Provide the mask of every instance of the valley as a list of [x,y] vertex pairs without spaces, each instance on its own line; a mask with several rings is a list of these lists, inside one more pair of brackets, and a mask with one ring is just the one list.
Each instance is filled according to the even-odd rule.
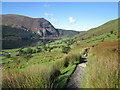
[[[58,39],[54,40],[48,40],[47,42],[43,42],[43,41],[38,44],[32,46],[30,45],[27,46],[9,49],[6,48],[0,51],[0,64],[2,64],[2,87],[5,88],[48,88],[52,89],[61,88],[66,88],[66,83],[67,85],[68,81],[73,74],[76,69],[77,71],[82,70],[81,68],[75,69],[77,65],[78,65],[82,62],[83,62],[85,48],[88,48],[89,50],[87,58],[88,61],[85,69],[84,70],[84,75],[82,72],[82,79],[80,75],[76,76],[76,77],[81,79],[77,81],[77,86],[81,88],[118,88],[119,86],[119,60],[118,56],[120,51],[118,44],[120,42],[119,38],[118,23],[119,19],[113,20],[112,20],[96,28],[91,29],[85,32],[66,31],[62,30],[60,31],[57,29],[51,34],[46,33],[42,35],[48,35],[44,38],[48,38],[49,34],[52,39],[54,37]],[[20,30],[13,29],[13,25],[8,28],[6,32],[3,32],[3,39],[7,39],[11,37],[13,39],[11,36],[13,34],[14,38],[18,37],[25,39],[27,37],[29,37],[28,40],[30,41],[29,39],[36,40],[36,39],[40,40],[39,35],[37,34],[33,34],[33,33]],[[55,34],[61,32],[64,34],[59,37],[60,36]],[[9,29],[17,31],[16,32],[12,31],[13,32],[5,33],[11,30]],[[24,38],[23,37],[22,35],[23,31],[24,33],[26,37]],[[15,17],[19,17],[17,16],[15,15]],[[7,29],[3,29],[3,31],[5,30]],[[5,55],[3,54],[8,53]]]

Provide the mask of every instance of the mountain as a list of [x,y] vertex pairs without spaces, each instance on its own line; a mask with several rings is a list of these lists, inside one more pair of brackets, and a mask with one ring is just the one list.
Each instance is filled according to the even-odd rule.
[[102,25],[95,28],[89,30],[85,32],[79,34],[74,37],[76,38],[83,39],[83,40],[92,38],[98,36],[103,35],[109,33],[116,33],[116,35],[118,31],[118,27],[119,29],[120,27],[118,24],[120,18],[118,19],[113,20],[106,22],[108,23],[105,23]]
[[[40,37],[45,36],[45,37],[50,36],[58,37],[59,35],[59,33],[57,29],[55,29],[55,28],[50,22],[43,18],[32,18],[25,16],[12,14],[8,14],[6,15],[2,15],[2,26],[4,26],[3,29],[3,33],[5,29],[4,27],[6,26],[7,28],[9,27],[10,29],[13,28],[18,30],[16,31],[20,30],[24,30],[25,32],[29,32],[34,34],[38,34]],[[12,31],[11,32],[12,34]]]
[[59,36],[66,37],[73,37],[73,36],[81,33],[85,31],[80,31],[68,30],[61,29],[57,29],[59,32]]
[[34,33],[30,32],[32,31],[27,31],[23,29],[19,28],[17,28],[9,26],[2,25],[2,40],[26,40],[39,39],[40,37],[38,34]]

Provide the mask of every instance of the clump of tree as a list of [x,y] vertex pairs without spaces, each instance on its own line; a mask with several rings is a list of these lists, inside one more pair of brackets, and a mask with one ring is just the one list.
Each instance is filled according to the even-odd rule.
[[78,41],[76,41],[72,39],[73,40],[70,40],[66,43],[69,45],[71,45],[75,43],[76,42]]
[[29,48],[27,50],[23,50],[22,48],[20,49],[19,50],[18,56],[20,56],[28,60],[32,57],[33,49]]
[[104,42],[104,38],[100,41],[103,42]]
[[69,46],[65,47],[65,45],[62,49],[62,53],[68,54],[68,53],[71,49]]
[[110,34],[113,34],[114,31],[110,31]]
[[49,47],[48,50],[50,53],[51,51],[53,48],[54,47]]
[[37,48],[36,52],[37,50],[37,53],[42,52],[42,49],[41,48]]
[[33,53],[33,49],[29,48],[26,50],[27,55],[28,54],[32,54]]
[[107,36],[108,37],[110,37],[109,33]]
[[27,53],[21,48],[17,51],[19,51],[18,56],[22,56]]

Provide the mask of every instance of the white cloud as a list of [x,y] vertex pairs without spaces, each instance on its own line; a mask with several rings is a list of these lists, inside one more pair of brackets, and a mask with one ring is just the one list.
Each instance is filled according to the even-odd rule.
[[69,17],[68,19],[70,24],[71,23],[72,24],[76,22],[76,20],[72,17]]
[[53,16],[55,14],[49,13],[44,13],[44,16],[48,17],[49,16]]
[[50,8],[50,5],[48,4],[43,4],[43,7],[48,8]]

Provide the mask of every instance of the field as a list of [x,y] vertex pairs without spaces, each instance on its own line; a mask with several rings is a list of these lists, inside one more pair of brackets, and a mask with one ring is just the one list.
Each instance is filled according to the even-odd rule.
[[[62,50],[63,46],[67,46],[67,45],[70,40],[66,39],[64,40],[62,40],[61,43],[57,43],[61,41],[60,40],[43,45],[38,45],[40,46],[22,48],[6,50],[2,50],[4,54],[5,53],[11,53],[10,56],[8,55],[2,57],[2,61],[3,67],[2,65],[3,74],[4,74],[2,78],[3,78],[3,88],[7,88],[5,87],[12,88],[57,88],[55,87],[59,88],[59,87],[63,88],[66,83],[67,80],[73,71],[77,63],[79,63],[80,59],[80,55],[77,51],[74,55],[72,49],[75,48],[71,45],[69,46],[71,49],[70,54],[68,54],[62,53]],[[52,51],[48,49],[52,47]],[[72,55],[74,60],[71,59]],[[78,57],[77,59],[76,61],[76,57]],[[32,49],[32,53],[31,51]],[[67,61],[66,59],[67,57]],[[57,81],[57,85],[56,83]],[[34,52],[35,51],[37,52]]]

